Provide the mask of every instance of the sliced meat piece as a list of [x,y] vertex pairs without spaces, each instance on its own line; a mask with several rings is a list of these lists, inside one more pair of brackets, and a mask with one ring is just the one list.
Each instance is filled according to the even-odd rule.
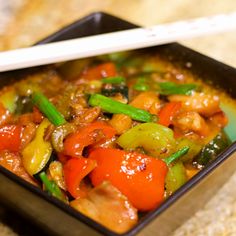
[[218,96],[208,95],[210,94],[198,93],[197,92],[190,96],[184,95],[173,95],[168,97],[169,100],[171,101],[182,102],[182,108],[186,111],[193,111],[197,112],[202,115],[206,117],[209,117],[216,113],[220,111],[220,106],[219,108],[220,103],[219,98]]
[[22,164],[21,158],[19,154],[6,151],[1,151],[0,154],[0,165],[2,165],[2,166],[15,174],[20,177],[34,185],[38,186],[37,182],[27,173]]
[[87,198],[78,199],[71,201],[70,204],[72,207],[101,224],[110,229],[118,233],[123,233],[127,231],[134,226],[137,222],[138,218],[137,211],[129,202],[126,196],[122,195],[122,193],[108,182],[106,181],[89,192]]

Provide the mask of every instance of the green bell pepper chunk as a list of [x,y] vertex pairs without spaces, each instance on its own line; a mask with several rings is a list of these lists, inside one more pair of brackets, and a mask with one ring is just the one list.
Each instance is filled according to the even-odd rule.
[[200,152],[203,146],[203,144],[195,141],[193,141],[187,138],[181,137],[176,140],[177,144],[177,149],[180,149],[186,146],[190,147],[189,148],[188,152],[182,157],[181,156],[180,160],[185,163],[186,162],[192,162],[193,158]]
[[169,168],[165,181],[165,185],[167,194],[170,195],[183,185],[187,181],[187,177],[185,168],[182,162],[178,161],[175,165],[171,166],[169,166]]
[[119,137],[116,142],[123,148],[127,150],[133,150],[141,146],[147,154],[154,157],[164,158],[169,156],[176,151],[176,142],[173,135],[173,131],[166,127],[156,123],[143,123],[145,124],[140,124],[130,129]]

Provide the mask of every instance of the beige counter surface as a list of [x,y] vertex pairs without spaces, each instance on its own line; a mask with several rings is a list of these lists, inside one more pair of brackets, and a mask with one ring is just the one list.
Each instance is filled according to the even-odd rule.
[[[145,26],[178,20],[190,19],[196,17],[212,15],[220,13],[228,13],[236,10],[236,0],[140,0],[48,0],[7,0],[0,0],[0,51],[9,49],[22,47],[30,45],[52,33],[66,25],[94,11],[104,11],[137,24]],[[216,196],[209,201],[205,208],[200,210],[173,234],[173,236],[180,236],[184,235],[195,236],[207,236],[236,235],[236,171],[233,177],[221,188]],[[181,43],[228,64],[232,66],[236,67],[236,31],[212,36],[206,36],[181,42]],[[0,236],[15,235],[11,229],[0,223]]]

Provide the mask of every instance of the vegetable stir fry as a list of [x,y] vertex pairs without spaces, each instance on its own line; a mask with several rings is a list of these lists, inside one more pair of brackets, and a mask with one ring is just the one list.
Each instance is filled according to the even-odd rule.
[[126,232],[138,222],[141,212],[147,212],[156,208],[195,174],[215,159],[217,155],[230,145],[230,141],[223,129],[229,121],[220,106],[219,93],[190,74],[156,55],[136,52],[127,52],[107,55],[89,59],[85,59],[47,67],[24,78],[11,85],[4,87],[0,92],[0,164],[22,178],[38,187],[113,231],[120,233]]

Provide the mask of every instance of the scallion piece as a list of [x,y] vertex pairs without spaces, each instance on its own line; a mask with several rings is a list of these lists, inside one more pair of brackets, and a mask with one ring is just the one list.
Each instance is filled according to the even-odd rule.
[[125,83],[125,78],[123,77],[107,77],[109,78],[104,78],[100,81],[103,83],[105,83],[116,84]]
[[154,121],[154,120],[156,116],[155,116],[144,110],[137,108],[134,107],[130,105],[124,104],[120,102],[114,100],[105,96],[98,94],[92,94],[90,97],[89,101],[89,105],[92,106],[99,106],[103,110],[106,112],[116,114],[124,114],[131,117],[134,120],[145,122],[150,122]]
[[179,158],[186,154],[187,154],[188,150],[189,152],[189,148],[190,147],[186,146],[182,148],[181,149],[174,153],[170,156],[164,159],[164,162],[168,165]]
[[150,87],[147,82],[147,79],[143,77],[139,77],[141,78],[138,78],[137,82],[134,84],[133,89],[137,90],[138,91],[147,91],[151,88]]
[[54,181],[49,180],[45,172],[41,172],[39,175],[39,176],[41,180],[45,186],[46,190],[53,196],[59,199],[59,200],[66,201],[66,199],[59,187],[58,187]]
[[187,95],[191,94],[191,92],[197,88],[197,85],[195,84],[178,84],[171,82],[162,82],[160,83],[159,84],[160,90],[160,94],[166,95],[179,94],[183,94]]
[[39,109],[49,120],[52,123],[56,126],[62,125],[62,124],[66,123],[66,121],[61,113],[59,113],[54,105],[49,101],[47,97],[45,97],[42,93],[38,92],[36,92],[32,94],[32,100],[33,102]]
[[136,83],[133,87],[135,90],[140,91],[148,91],[149,89],[149,85],[142,83]]

